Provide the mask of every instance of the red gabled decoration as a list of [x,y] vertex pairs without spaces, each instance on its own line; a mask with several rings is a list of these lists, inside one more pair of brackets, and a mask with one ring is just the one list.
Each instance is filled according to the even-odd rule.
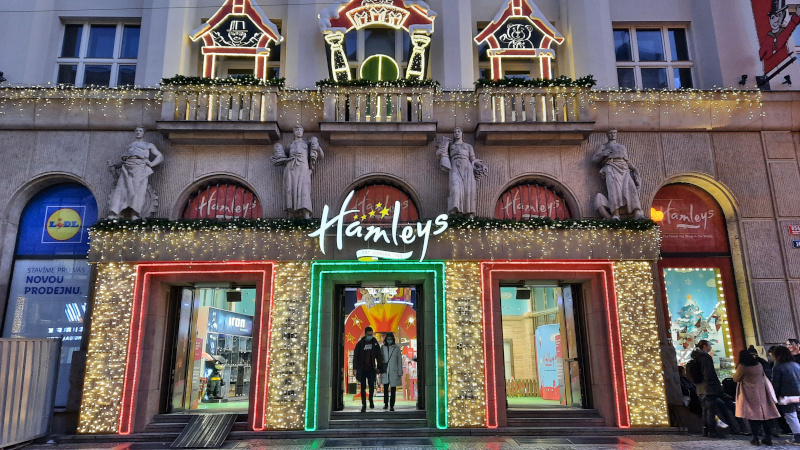
[[[492,62],[492,78],[496,80],[502,78],[502,58],[538,58],[540,62],[540,73],[542,78],[550,78],[550,58],[555,58],[555,52],[550,48],[553,43],[561,45],[565,39],[545,17],[538,8],[528,0],[510,0],[505,8],[499,12],[491,23],[474,38],[475,42],[479,45],[487,43],[490,48],[486,50]],[[540,43],[531,47],[512,48],[504,47],[496,37],[496,33],[502,29],[508,21],[513,19],[524,19],[537,29],[543,36]]]
[[[275,25],[267,17],[260,7],[249,0],[226,0],[220,8],[206,23],[190,33],[190,37],[194,42],[202,39],[204,60],[203,76],[212,78],[215,74],[217,56],[253,56],[255,60],[255,76],[262,79],[266,77],[268,56],[270,51],[268,47],[271,42],[278,44],[284,41]],[[246,37],[249,32],[245,27],[248,21],[258,30],[248,41],[238,42],[233,39],[232,34],[240,33]],[[219,27],[230,19],[239,22],[227,30],[230,40],[226,40],[220,34],[227,31]],[[240,24],[245,28],[235,27]]]
[[[417,1],[399,0],[376,0],[372,1],[356,0],[342,1],[335,8],[336,13],[330,15],[330,22],[329,29],[337,29],[345,33],[355,28],[361,28],[370,24],[390,26],[397,28],[402,28],[408,32],[413,32],[414,27],[428,29],[427,34],[432,33],[435,14]],[[356,18],[365,14],[367,18],[365,22],[358,23]],[[398,15],[391,14],[403,11]],[[335,7],[330,7],[326,11],[330,10]]]

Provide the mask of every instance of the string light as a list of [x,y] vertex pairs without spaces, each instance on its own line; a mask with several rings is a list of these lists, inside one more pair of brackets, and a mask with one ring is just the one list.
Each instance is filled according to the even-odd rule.
[[87,356],[86,369],[78,429],[80,434],[107,433],[116,433],[118,429],[118,420],[120,412],[131,319],[132,301],[136,271],[136,265],[123,263],[97,264],[97,278]]
[[447,343],[448,427],[484,427],[486,420],[486,403],[483,334],[483,307],[481,299],[481,273],[480,262],[445,262],[446,286],[446,301]]
[[275,263],[274,296],[272,315],[272,334],[270,338],[270,349],[266,423],[268,428],[280,430],[303,429],[305,416],[307,374],[305,364],[308,358],[308,334],[311,280],[310,276],[311,264],[307,262]]
[[653,282],[653,270],[650,262],[640,261],[615,261],[615,281],[621,340],[631,426],[669,426],[662,359],[660,350]]

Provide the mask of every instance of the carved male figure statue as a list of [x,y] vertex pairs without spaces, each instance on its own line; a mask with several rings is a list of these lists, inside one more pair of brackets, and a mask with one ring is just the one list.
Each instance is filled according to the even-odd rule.
[[477,209],[477,179],[487,176],[489,168],[476,158],[473,147],[463,141],[463,130],[459,127],[454,130],[454,139],[451,144],[450,138],[443,138],[440,142],[436,155],[439,159],[440,168],[449,174],[448,214],[474,217]]
[[617,129],[612,129],[607,132],[608,141],[600,146],[595,152],[592,159],[594,163],[598,163],[602,166],[600,173],[605,180],[608,193],[605,197],[602,193],[598,193],[595,199],[595,208],[607,219],[619,220],[624,207],[637,219],[643,219],[643,215],[638,190],[641,186],[641,179],[638,169],[630,162],[626,147],[616,141]]
[[288,150],[280,143],[274,144],[274,154],[270,159],[275,166],[285,166],[283,175],[285,210],[291,217],[310,218],[312,213],[311,192],[311,176],[316,166],[317,160],[325,157],[316,137],[312,137],[310,142],[303,139],[304,131],[303,126],[294,126],[294,141],[289,145]]
[[153,172],[152,168],[160,164],[164,158],[155,145],[144,140],[145,129],[140,126],[134,130],[135,141],[131,143],[121,157],[121,161],[115,164],[108,160],[108,169],[114,176],[116,180],[116,185],[109,197],[109,218],[121,218],[129,210],[130,218],[134,220],[139,218],[146,213],[145,208],[148,198],[148,187],[149,177]]

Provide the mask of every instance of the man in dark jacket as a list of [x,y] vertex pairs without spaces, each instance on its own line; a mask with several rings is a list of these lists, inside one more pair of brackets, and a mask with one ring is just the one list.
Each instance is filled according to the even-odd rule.
[[698,342],[696,349],[692,352],[691,357],[700,368],[703,380],[702,383],[696,383],[696,387],[698,395],[701,399],[703,412],[704,436],[724,438],[725,436],[718,428],[718,423],[720,428],[727,428],[727,424],[718,420],[719,412],[719,404],[724,404],[721,400],[724,391],[715,369],[712,356],[708,352],[712,349],[708,340],[702,340]]
[[367,398],[365,392],[367,381],[369,384],[369,398],[370,408],[374,408],[373,394],[375,390],[376,376],[381,365],[382,360],[382,356],[379,343],[373,336],[373,329],[370,327],[365,327],[365,336],[361,338],[354,349],[353,360],[353,369],[360,384],[361,388],[362,412],[366,412],[366,402]]

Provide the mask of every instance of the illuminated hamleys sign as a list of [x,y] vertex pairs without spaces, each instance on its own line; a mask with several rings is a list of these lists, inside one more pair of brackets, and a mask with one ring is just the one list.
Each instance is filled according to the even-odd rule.
[[[399,247],[403,245],[411,245],[421,238],[423,243],[419,260],[424,261],[430,238],[444,232],[448,227],[447,214],[441,214],[433,220],[421,221],[400,227],[401,204],[396,200],[393,208],[384,207],[381,213],[386,216],[391,214],[392,222],[390,227],[376,225],[362,226],[362,222],[357,219],[345,225],[347,219],[355,219],[360,210],[348,208],[356,192],[351,191],[343,203],[338,214],[329,218],[331,210],[327,204],[323,208],[320,228],[308,236],[318,238],[321,252],[325,255],[325,241],[328,230],[336,229],[336,245],[338,250],[342,250],[345,237],[362,240],[366,242],[382,243]],[[409,259],[414,252],[397,252],[381,250],[365,249],[357,252],[358,259],[367,260],[385,259],[400,260]]]

